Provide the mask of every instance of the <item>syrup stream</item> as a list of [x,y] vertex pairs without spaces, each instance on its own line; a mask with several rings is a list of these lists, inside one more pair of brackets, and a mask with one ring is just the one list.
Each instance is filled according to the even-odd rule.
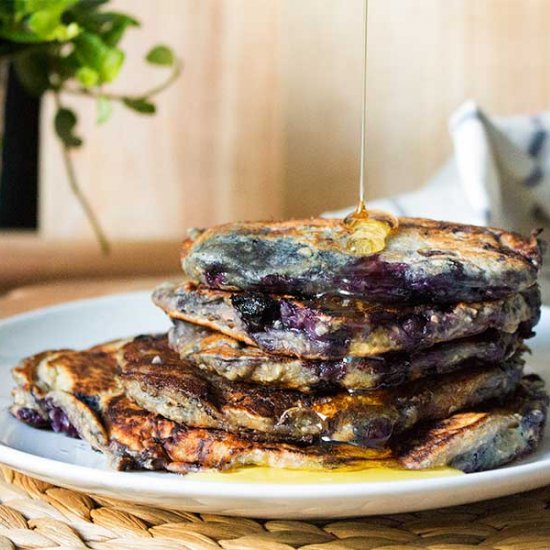
[[345,218],[344,225],[350,233],[346,248],[353,254],[366,255],[379,252],[385,248],[386,240],[392,231],[398,228],[399,222],[397,218],[391,214],[383,212],[367,210],[365,199],[366,179],[366,128],[367,106],[367,70],[368,48],[368,0],[364,0],[364,8],[363,12],[364,28],[363,40],[364,42],[362,104],[361,137],[360,142],[360,166],[359,189],[359,203],[355,212]]
[[359,203],[356,214],[366,212],[365,198],[366,160],[366,127],[367,105],[367,71],[368,49],[368,0],[364,0],[364,14],[363,12],[364,28],[363,39],[364,43],[363,62],[363,82],[362,105],[361,135],[360,146],[360,169],[359,192]]

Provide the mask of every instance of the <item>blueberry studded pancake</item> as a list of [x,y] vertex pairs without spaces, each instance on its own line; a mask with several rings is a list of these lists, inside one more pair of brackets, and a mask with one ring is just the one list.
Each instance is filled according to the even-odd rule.
[[544,382],[537,375],[528,375],[523,378],[519,389],[513,399],[504,406],[485,408],[481,407],[479,411],[460,413],[446,419],[422,426],[407,434],[405,438],[398,443],[396,452],[405,468],[420,469],[437,466],[450,466],[466,472],[473,472],[492,469],[528,455],[536,449],[542,438],[546,421],[549,398],[544,389]]
[[106,454],[114,466],[120,469],[166,470],[183,473],[191,470],[210,469],[222,470],[242,465],[268,465],[284,468],[313,468],[360,467],[367,461],[377,460],[390,461],[390,451],[366,449],[350,445],[319,444],[305,447],[278,443],[262,443],[218,430],[189,428],[147,411],[125,396],[116,376],[116,351],[125,341],[113,342],[84,351],[64,350],[46,351],[23,360],[12,372],[17,385],[13,391],[13,404],[9,410],[15,417],[35,428],[49,429],[86,440],[93,448]]
[[[516,395],[502,406],[459,413],[443,421],[425,425],[414,432],[403,434],[393,449],[374,450],[341,443],[323,443],[305,446],[255,441],[215,429],[190,428],[147,411],[121,393],[116,378],[113,358],[124,341],[96,347],[83,352],[64,350],[47,351],[24,360],[13,372],[17,385],[11,412],[19,419],[35,427],[56,429],[70,435],[81,437],[108,456],[117,469],[164,470],[182,473],[206,469],[225,470],[245,465],[266,465],[279,468],[329,469],[334,468],[364,468],[374,465],[399,466],[407,468],[425,468],[447,464],[470,471],[493,468],[533,451],[539,443],[546,417],[547,397],[542,390],[542,382],[535,376],[524,377]],[[92,363],[94,371],[99,374],[93,386],[79,378],[82,373],[88,372]],[[57,392],[65,392],[70,398],[62,399],[53,404],[49,398]],[[64,374],[61,378],[47,374],[60,365]],[[90,422],[101,429],[92,430],[86,424]],[[70,353],[70,361],[63,357]],[[480,440],[484,451],[480,453]],[[63,380],[73,380],[68,385]]]
[[499,298],[524,290],[535,283],[541,264],[541,249],[535,235],[527,238],[503,230],[416,218],[401,218],[399,227],[389,238],[383,251],[377,254],[357,255],[349,251],[350,232],[338,219],[313,219],[272,222],[254,222],[232,223],[203,230],[194,230],[183,245],[181,257],[184,273],[211,288],[315,297],[339,292],[385,303],[421,302],[448,303],[463,301],[471,302]]
[[487,400],[506,396],[514,391],[521,377],[523,363],[517,355],[502,363],[434,377],[428,381],[423,380],[393,389],[351,394],[345,391],[327,395],[309,394],[257,385],[230,382],[220,376],[202,371],[179,357],[169,346],[165,336],[140,336],[121,347],[118,353],[121,381],[128,396],[142,407],[176,422],[196,427],[222,429],[232,433],[250,432],[250,438],[310,442],[321,438],[369,447],[382,447],[392,436],[424,420],[444,418],[459,410],[474,406]]
[[79,436],[89,441],[94,448],[102,448],[107,444],[108,438],[99,414],[102,398],[120,394],[122,390],[116,375],[117,364],[113,352],[125,342],[119,341],[99,346],[86,351],[58,350],[43,352],[25,359],[11,371],[17,385],[13,391],[13,403],[11,411],[16,417],[38,428],[50,427],[58,432],[64,432],[73,437]]
[[522,292],[501,299],[474,303],[436,304],[401,307],[370,303],[355,299],[336,297],[311,300],[300,300],[286,296],[267,295],[256,293],[239,293],[207,289],[188,281],[178,284],[165,283],[153,292],[153,301],[173,319],[180,319],[216,330],[252,346],[256,346],[269,353],[312,359],[339,359],[347,356],[362,357],[396,351],[408,351],[426,348],[438,343],[480,334],[491,328],[509,333],[529,331],[538,320],[540,313],[540,295],[538,287],[534,286]]
[[233,382],[247,382],[298,390],[306,393],[340,389],[357,390],[368,390],[391,387],[415,380],[467,368],[471,368],[485,364],[502,362],[524,347],[521,335],[517,332],[512,334],[490,330],[477,336],[436,345],[430,348],[411,352],[397,352],[368,357],[347,357],[336,360],[307,360],[280,355],[269,354],[254,346],[250,346],[223,334],[185,321],[176,320],[168,334],[170,347],[184,359],[205,371],[215,373]]

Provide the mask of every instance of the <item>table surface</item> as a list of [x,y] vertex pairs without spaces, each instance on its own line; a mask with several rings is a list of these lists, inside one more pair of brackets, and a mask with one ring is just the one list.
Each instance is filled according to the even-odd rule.
[[[26,477],[0,465],[0,548],[99,548],[103,549],[136,548],[151,549],[300,550],[355,550],[360,549],[385,550],[411,550],[422,548],[437,550],[550,550],[550,487],[497,500],[416,513],[320,522],[272,521],[193,514],[136,505],[79,493]],[[127,291],[150,289],[168,277],[150,277],[104,280],[76,280],[21,287],[0,296],[0,318],[60,302]]]
[[149,277],[122,278],[101,280],[95,279],[90,280],[86,279],[64,281],[19,287],[0,296],[0,318],[9,316],[42,307],[68,301],[130,291],[153,289],[156,285],[165,280],[174,278],[173,272],[165,276]]

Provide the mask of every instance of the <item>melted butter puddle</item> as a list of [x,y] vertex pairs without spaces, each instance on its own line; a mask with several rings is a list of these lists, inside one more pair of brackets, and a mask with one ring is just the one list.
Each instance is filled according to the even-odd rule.
[[381,467],[372,467],[359,470],[342,469],[330,470],[296,470],[272,468],[268,467],[251,466],[237,469],[233,471],[223,472],[204,472],[187,474],[188,479],[195,481],[230,483],[258,483],[281,484],[324,484],[347,483],[383,482],[411,480],[416,479],[426,479],[450,476],[464,475],[462,471],[452,468],[444,467],[421,470],[409,470],[401,468]]

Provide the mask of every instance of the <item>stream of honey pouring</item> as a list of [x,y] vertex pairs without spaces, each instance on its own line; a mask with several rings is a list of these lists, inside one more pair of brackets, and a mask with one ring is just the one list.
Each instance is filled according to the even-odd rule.
[[399,222],[397,218],[389,213],[367,209],[365,201],[366,175],[366,127],[367,105],[367,84],[368,20],[368,0],[364,0],[364,11],[363,15],[364,25],[363,39],[364,43],[363,70],[362,107],[360,150],[359,203],[357,209],[343,220],[344,226],[349,232],[346,248],[353,254],[362,255],[373,254],[385,249],[387,237],[398,228]]

